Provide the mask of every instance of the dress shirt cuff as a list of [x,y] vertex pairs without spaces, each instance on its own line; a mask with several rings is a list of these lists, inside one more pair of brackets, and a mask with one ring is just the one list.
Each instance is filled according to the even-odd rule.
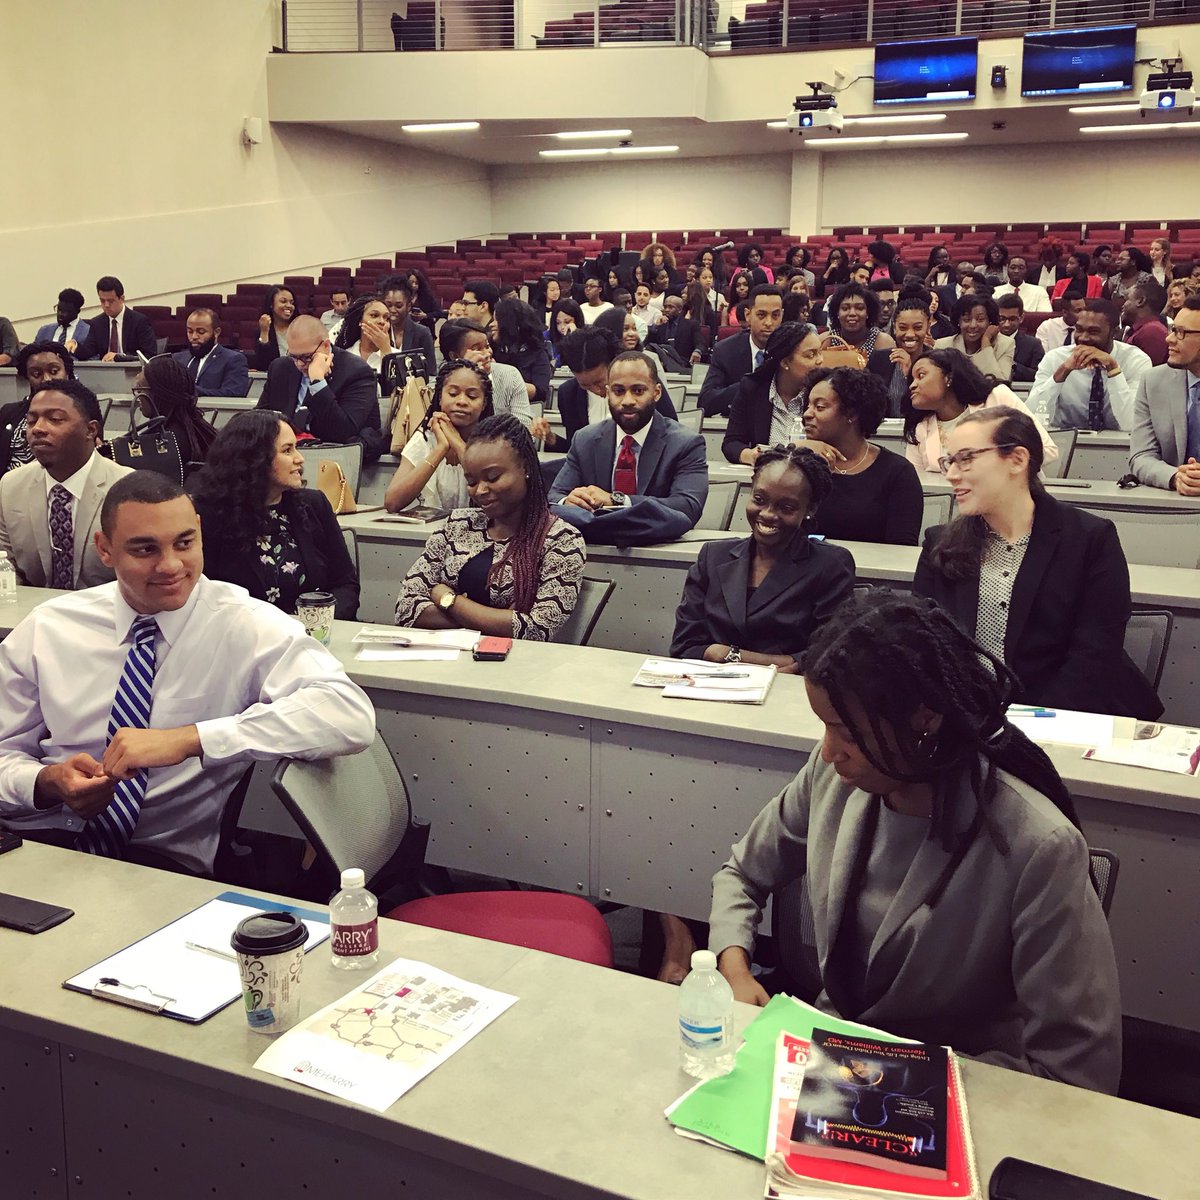
[[4,804],[0,805],[0,815],[13,815],[13,805],[22,813],[53,813],[54,807],[41,810],[35,808],[34,799],[36,780],[44,767],[50,764],[32,761],[15,763],[6,769],[4,773],[5,791],[10,799]]
[[308,389],[309,395],[319,394],[326,389],[328,385],[324,378],[319,380],[310,380]]
[[198,722],[196,726],[201,746],[201,758],[204,763],[218,763],[234,759],[246,749],[246,743],[239,730],[239,719],[236,715]]

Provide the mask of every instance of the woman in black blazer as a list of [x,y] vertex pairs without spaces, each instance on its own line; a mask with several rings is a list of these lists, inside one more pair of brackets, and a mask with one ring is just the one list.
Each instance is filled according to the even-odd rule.
[[259,335],[255,342],[253,364],[255,370],[266,371],[272,362],[286,354],[286,335],[291,322],[297,313],[295,296],[291,289],[283,285],[272,285],[266,290],[259,320]]
[[810,539],[805,532],[809,519],[832,489],[831,470],[822,458],[809,450],[780,447],[762,452],[755,464],[746,513],[752,536],[743,540],[706,542],[687,577],[670,648],[671,657],[777,666],[782,673],[799,674],[799,662],[812,634],[853,592],[855,561],[846,549]]
[[519,300],[511,299],[498,302],[495,315],[497,334],[493,341],[493,351],[496,361],[513,366],[520,372],[528,388],[532,388],[531,402],[546,404],[549,398],[549,387],[552,370],[546,343],[544,328],[536,310]]
[[961,628],[1007,664],[1019,679],[1017,702],[1154,720],[1164,709],[1153,689],[1124,652],[1123,643],[1131,606],[1127,564],[1113,523],[1048,496],[1037,477],[1043,461],[1042,439],[1033,419],[1015,409],[999,406],[966,412],[948,437],[943,466],[954,489],[960,515],[952,524],[929,529],[914,578],[913,591],[936,600],[953,615]]
[[337,619],[356,618],[360,585],[331,505],[321,492],[303,488],[304,459],[298,454],[292,428],[274,411],[261,409],[237,414],[220,430],[194,488],[193,498],[201,520],[205,575],[244,587],[251,595],[294,615],[300,593],[322,590],[333,594]]
[[732,404],[721,451],[727,460],[736,464],[753,464],[763,448],[790,440],[790,431],[776,415],[771,396],[772,384],[780,398],[787,404],[793,420],[798,424],[801,420],[805,405],[805,389],[808,376],[822,365],[820,337],[814,325],[786,321],[768,339],[762,364],[742,379]]

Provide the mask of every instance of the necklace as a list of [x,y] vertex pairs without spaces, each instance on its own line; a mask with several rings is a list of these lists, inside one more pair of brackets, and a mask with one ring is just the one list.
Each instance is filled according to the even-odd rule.
[[866,459],[870,452],[872,444],[868,443],[863,455],[858,461],[843,469],[838,468],[834,468],[835,473],[842,475],[848,475],[854,473],[862,464]]

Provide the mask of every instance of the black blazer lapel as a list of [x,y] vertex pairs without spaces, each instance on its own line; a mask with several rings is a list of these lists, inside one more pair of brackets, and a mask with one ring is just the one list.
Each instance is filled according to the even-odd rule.
[[746,539],[735,546],[727,560],[716,571],[720,584],[723,598],[735,628],[744,630],[747,622],[747,593],[751,554],[751,541]]
[[775,565],[755,591],[749,606],[751,612],[757,612],[763,608],[773,604],[789,589],[795,585],[804,575],[804,566],[812,552],[807,536],[802,533],[797,533],[790,556]]
[[[1057,552],[1061,535],[1061,514],[1057,501],[1044,494],[1035,500],[1035,516],[1029,544],[1014,584],[1005,638],[1005,661],[1013,661],[1013,647],[1019,645],[1037,594]],[[976,576],[976,593],[978,593],[978,576]]]

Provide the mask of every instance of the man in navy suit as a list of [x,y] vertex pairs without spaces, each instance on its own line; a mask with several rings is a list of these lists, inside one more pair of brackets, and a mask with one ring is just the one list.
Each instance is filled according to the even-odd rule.
[[699,394],[699,405],[706,416],[729,415],[741,378],[761,364],[767,341],[782,322],[783,302],[779,289],[769,285],[761,285],[752,289],[747,307],[749,331],[728,338],[718,343],[712,352],[710,365]]
[[125,305],[123,283],[116,277],[106,276],[98,280],[96,287],[102,315],[90,319],[88,333],[75,352],[76,360],[135,361],[139,353],[148,358],[157,354],[157,342],[153,327],[149,319]]
[[89,328],[89,323],[80,319],[79,315],[84,305],[84,296],[75,288],[65,288],[58,294],[55,312],[55,321],[40,327],[34,340],[36,342],[56,342],[64,345],[73,354],[81,342],[86,338]]
[[186,334],[190,349],[172,355],[184,368],[195,387],[198,396],[245,397],[249,390],[248,363],[244,354],[221,345],[219,341],[221,330],[212,309],[198,308],[189,313],[186,323]]
[[574,436],[568,456],[548,496],[557,514],[579,527],[588,542],[621,545],[642,545],[674,540],[696,525],[702,513],[708,490],[708,471],[704,438],[659,414],[656,405],[663,391],[653,358],[641,351],[619,354],[607,368],[609,419],[584,427]]
[[363,445],[363,465],[377,462],[385,444],[381,426],[376,374],[362,359],[346,351],[331,348],[326,331],[318,318],[306,315],[293,319],[287,334],[288,355],[271,363],[257,408],[278,411],[297,432],[326,442],[343,444],[359,442]]

